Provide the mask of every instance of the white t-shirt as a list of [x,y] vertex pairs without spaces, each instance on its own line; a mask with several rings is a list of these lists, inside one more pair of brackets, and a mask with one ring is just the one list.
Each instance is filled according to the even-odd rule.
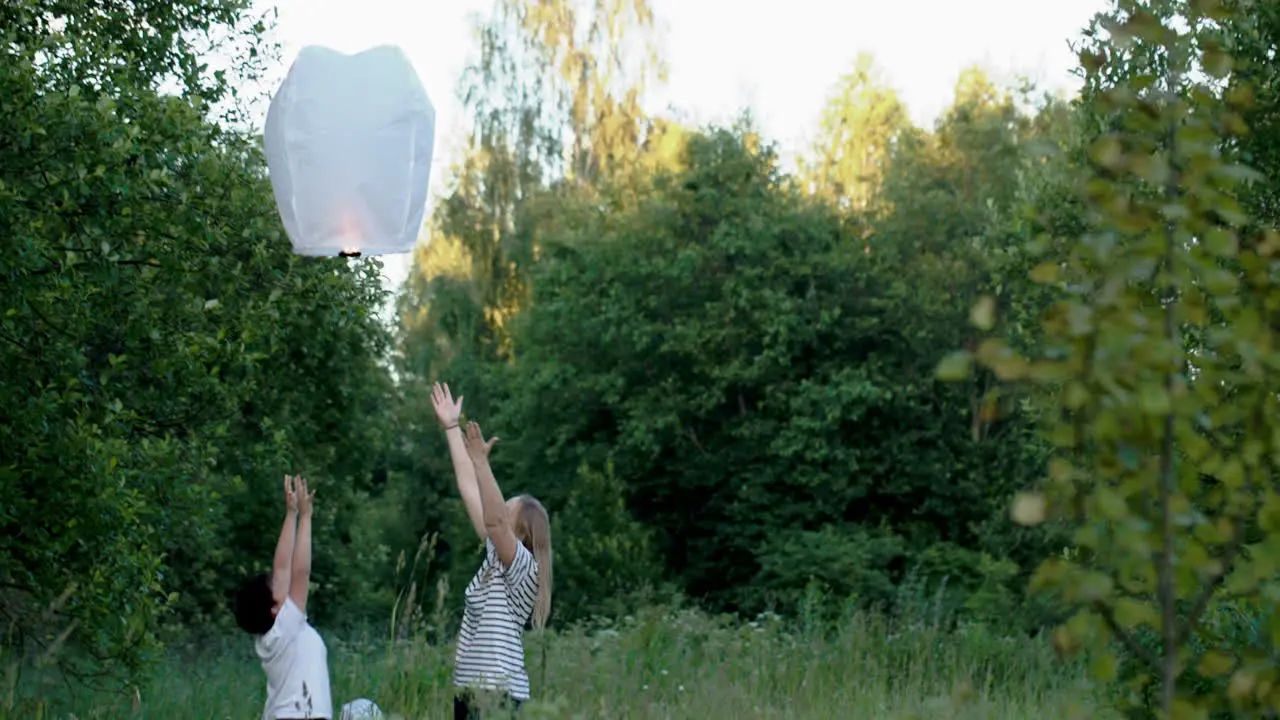
[[267,676],[268,686],[263,720],[275,720],[279,718],[313,718],[329,720],[333,717],[326,646],[317,631],[308,623],[305,615],[291,599],[286,598],[275,619],[272,629],[255,640],[255,648]]
[[456,649],[455,668],[455,685],[505,691],[518,701],[530,698],[529,681],[524,664],[523,632],[534,607],[537,591],[538,565],[532,554],[523,544],[517,543],[516,555],[509,568],[504,568],[492,541],[486,540],[487,557],[465,590],[466,604]]

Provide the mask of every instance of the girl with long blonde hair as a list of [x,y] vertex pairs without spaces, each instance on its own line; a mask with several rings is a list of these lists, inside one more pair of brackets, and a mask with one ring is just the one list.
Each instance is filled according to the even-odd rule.
[[536,629],[544,629],[550,609],[552,585],[552,549],[549,516],[541,503],[527,494],[504,500],[489,463],[489,454],[498,437],[485,440],[477,423],[468,422],[464,433],[460,420],[463,397],[454,400],[447,384],[435,383],[432,400],[436,415],[446,433],[458,489],[476,534],[485,541],[486,558],[466,589],[464,614],[455,652],[455,720],[474,720],[480,717],[476,701],[476,691],[496,694],[500,702],[514,710],[530,697],[529,680],[524,661],[523,632],[527,623]]

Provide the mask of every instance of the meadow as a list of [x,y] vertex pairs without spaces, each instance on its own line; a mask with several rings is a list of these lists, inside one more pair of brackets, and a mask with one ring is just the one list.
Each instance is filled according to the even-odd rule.
[[[944,622],[931,620],[895,621],[876,613],[852,612],[820,629],[768,615],[747,624],[684,609],[653,609],[614,623],[529,635],[526,650],[536,699],[524,706],[523,718],[951,718],[956,719],[1107,718],[1083,665],[1057,661],[1046,638],[1009,637],[982,625],[963,624],[947,629]],[[11,695],[0,717],[85,720],[162,719],[222,720],[259,717],[265,682],[247,642],[228,644],[199,651],[173,651],[146,688],[122,695],[94,693],[67,683],[54,672],[25,672],[16,697]],[[421,719],[451,716],[451,647],[412,638],[393,642],[367,635],[346,640],[328,638],[335,705],[362,696],[374,699],[393,717]]]

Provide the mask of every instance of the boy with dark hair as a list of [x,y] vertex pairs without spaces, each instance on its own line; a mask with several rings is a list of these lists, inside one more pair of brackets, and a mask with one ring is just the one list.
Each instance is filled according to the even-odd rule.
[[306,478],[286,476],[284,480],[286,515],[277,545],[271,573],[254,576],[243,583],[235,596],[234,613],[238,627],[255,636],[255,648],[267,677],[267,696],[262,720],[332,720],[332,707],[326,645],[306,619],[306,609],[311,563],[311,525],[314,491],[308,491]]

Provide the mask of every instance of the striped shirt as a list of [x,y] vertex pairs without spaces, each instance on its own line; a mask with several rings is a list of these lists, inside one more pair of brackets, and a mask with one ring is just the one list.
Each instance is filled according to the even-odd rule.
[[466,605],[456,649],[455,666],[455,685],[509,692],[514,699],[523,701],[530,698],[529,680],[525,668],[522,634],[534,607],[537,590],[538,566],[530,551],[522,543],[516,542],[516,554],[509,568],[504,568],[491,539],[486,541],[486,559],[465,590]]

